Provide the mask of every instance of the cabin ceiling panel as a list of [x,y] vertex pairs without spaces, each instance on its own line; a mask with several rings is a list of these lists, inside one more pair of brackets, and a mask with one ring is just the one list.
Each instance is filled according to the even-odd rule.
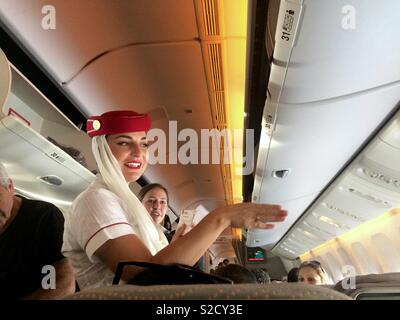
[[[212,128],[212,122],[206,81],[200,45],[195,41],[182,44],[154,45],[138,46],[131,47],[107,54],[89,66],[66,87],[79,102],[87,115],[99,114],[114,109],[127,108],[142,112],[163,108],[168,119],[163,119],[166,126],[165,120],[174,120],[178,122],[178,130],[188,127],[199,130],[203,128]],[[190,109],[191,113],[185,113],[185,109]],[[153,124],[157,127],[158,121]]]
[[[1,0],[0,17],[12,30],[17,36],[56,79],[60,83],[68,80],[75,74],[89,61],[98,55],[108,50],[132,43],[149,43],[183,41],[192,40],[198,37],[194,6],[193,1],[181,0],[154,0],[150,1],[134,0],[115,0],[111,1],[97,0],[86,1],[76,0],[55,0],[50,2],[46,0]],[[52,5],[55,10],[56,25],[54,30],[46,30],[42,28],[42,21],[47,15],[42,13],[42,8],[47,5]]]

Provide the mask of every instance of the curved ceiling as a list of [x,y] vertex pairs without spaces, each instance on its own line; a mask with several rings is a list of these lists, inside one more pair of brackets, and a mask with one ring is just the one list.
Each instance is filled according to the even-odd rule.
[[[24,1],[4,0],[0,9],[0,18],[17,38],[44,67],[51,76],[56,80],[67,95],[75,101],[83,113],[88,116],[116,109],[130,109],[140,112],[148,112],[155,115],[154,127],[168,131],[168,121],[178,121],[178,131],[187,128],[193,128],[199,133],[201,129],[214,128],[212,116],[206,75],[199,35],[195,3],[187,0],[125,1],[55,1],[51,3],[55,10],[56,26],[55,30],[46,30],[42,28],[42,20],[46,18],[48,12],[42,10],[48,1]],[[194,203],[206,202],[209,209],[226,202],[226,197],[221,169],[218,165],[177,165],[153,165],[146,173],[146,178],[151,181],[164,183],[171,191],[171,206],[177,213]],[[73,146],[74,141],[60,141]]]

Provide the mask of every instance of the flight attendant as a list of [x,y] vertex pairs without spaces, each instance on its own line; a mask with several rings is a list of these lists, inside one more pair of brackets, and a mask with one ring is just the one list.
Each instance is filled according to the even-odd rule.
[[[149,116],[131,111],[113,111],[88,118],[87,129],[88,134],[92,139],[92,150],[100,173],[97,179],[75,199],[66,218],[64,235],[63,254],[71,260],[80,289],[111,285],[112,279],[119,261],[142,261],[163,264],[174,263],[194,265],[223,231],[228,227],[239,227],[269,229],[274,226],[268,222],[284,221],[288,213],[278,205],[243,203],[221,207],[212,211],[186,235],[169,244],[161,229],[157,227],[145,208],[129,188],[129,183],[136,181],[143,175],[148,163],[148,145],[146,134],[152,125]],[[139,269],[130,267],[122,275],[123,280],[128,281],[136,275]]]

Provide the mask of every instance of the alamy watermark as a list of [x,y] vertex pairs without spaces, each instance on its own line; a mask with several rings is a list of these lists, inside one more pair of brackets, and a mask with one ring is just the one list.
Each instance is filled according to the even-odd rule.
[[50,265],[46,265],[42,267],[41,273],[44,274],[44,277],[42,278],[41,285],[44,290],[47,290],[52,289],[52,290],[56,289],[56,270],[54,266]]
[[46,5],[42,7],[41,12],[44,16],[42,18],[41,23],[41,27],[45,30],[55,30],[56,28],[56,10],[54,6],[52,5]]
[[341,23],[342,28],[346,30],[354,30],[356,27],[356,9],[354,6],[350,5],[345,5],[344,7],[343,5],[341,12],[344,16],[343,17]]
[[[190,164],[233,164],[241,167],[235,169],[235,175],[247,175],[252,173],[254,168],[254,129],[248,129],[244,130],[240,129],[225,129],[221,130],[215,129],[201,129],[200,134],[193,129],[187,128],[183,129],[178,132],[177,121],[169,121],[168,138],[166,134],[163,130],[155,128],[150,130],[147,134],[147,138],[150,143],[149,152],[149,164],[181,164],[185,165]],[[245,142],[246,147],[243,156],[242,141]],[[179,142],[183,143],[178,147]]]
[[342,288],[346,290],[351,289],[356,289],[356,270],[354,266],[350,265],[344,265],[342,268],[342,274],[344,275],[344,279],[341,282],[341,284]]

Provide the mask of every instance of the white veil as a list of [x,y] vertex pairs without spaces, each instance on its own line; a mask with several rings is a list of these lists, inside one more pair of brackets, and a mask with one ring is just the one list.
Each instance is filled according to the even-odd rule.
[[111,151],[104,135],[92,137],[92,150],[102,178],[105,185],[123,201],[127,205],[129,212],[137,223],[137,225],[132,227],[153,255],[169,244],[160,226],[155,224],[147,211],[142,204],[131,190],[123,175],[120,167],[117,161]]

